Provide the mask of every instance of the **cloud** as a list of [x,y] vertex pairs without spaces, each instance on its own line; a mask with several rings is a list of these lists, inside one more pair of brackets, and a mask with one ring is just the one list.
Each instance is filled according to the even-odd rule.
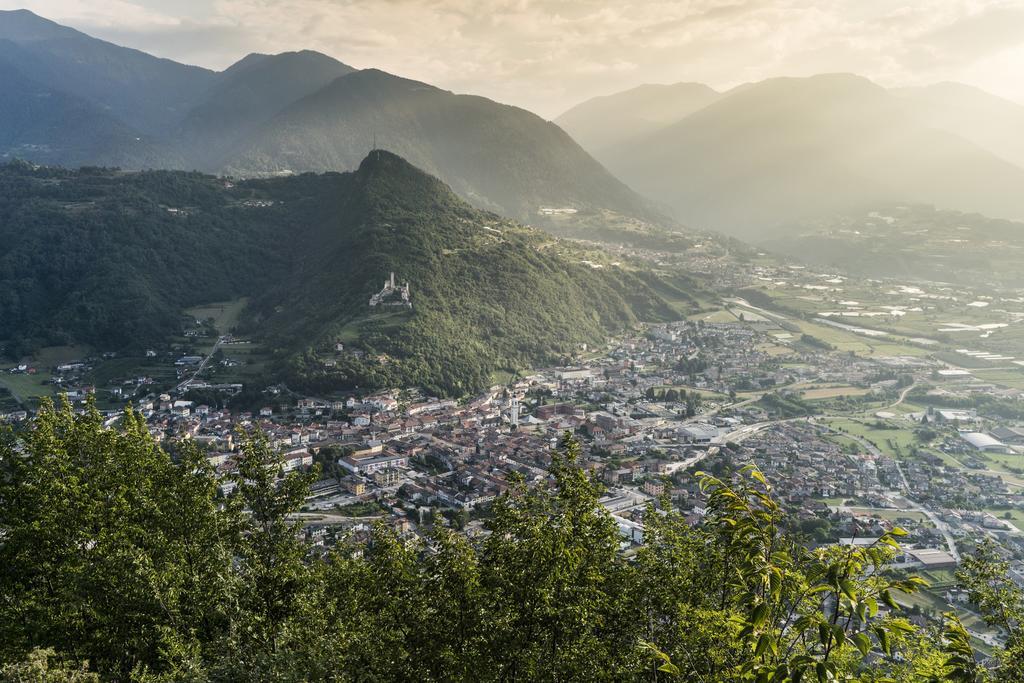
[[648,82],[702,81],[719,88],[777,75],[801,75],[826,71],[855,71],[889,85],[915,84],[953,78],[984,78],[990,88],[995,67],[1002,93],[1024,98],[1024,82],[1009,73],[1024,39],[1024,0],[918,0],[897,4],[887,0],[531,0],[179,0],[173,5],[162,0],[29,0],[28,8],[107,38],[184,61],[222,68],[251,51],[272,52],[305,48],[321,50],[357,67],[375,67],[458,91],[481,94],[553,116],[582,99]]
[[99,1],[87,0],[0,0],[0,9],[27,9],[52,20],[86,31],[93,29],[127,28],[134,29],[171,28],[179,26],[181,22],[177,17],[129,0],[103,0]]

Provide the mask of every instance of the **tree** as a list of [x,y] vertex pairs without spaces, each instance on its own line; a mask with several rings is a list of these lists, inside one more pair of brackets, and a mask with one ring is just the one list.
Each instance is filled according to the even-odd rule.
[[3,475],[0,479],[0,526],[6,533],[0,548],[0,647],[0,660],[20,659],[39,646],[74,655],[109,676],[125,679],[138,671],[172,672],[188,665],[224,625],[231,570],[232,516],[219,512],[213,500],[214,484],[205,460],[194,448],[182,448],[182,464],[176,465],[150,438],[143,419],[128,409],[118,429],[104,429],[102,417],[91,402],[79,417],[66,401],[58,408],[45,401],[31,429],[21,432],[17,441],[0,445]]
[[660,659],[684,675],[696,680],[732,681],[749,680],[797,681],[812,674],[820,681],[836,679],[857,670],[870,654],[892,655],[894,643],[915,630],[909,622],[895,617],[876,619],[879,602],[898,610],[892,591],[913,592],[926,583],[917,578],[892,579],[882,571],[899,546],[895,538],[904,533],[897,529],[882,536],[877,543],[865,548],[854,546],[823,548],[810,552],[780,533],[781,512],[764,477],[750,465],[743,470],[745,477],[731,486],[714,477],[702,475],[702,488],[708,493],[710,528],[721,556],[721,587],[717,590],[718,610],[736,629],[731,638],[735,654],[731,661],[720,662],[717,670],[699,670],[688,662]]
[[620,659],[635,650],[635,641],[618,630],[614,614],[616,594],[624,567],[617,554],[618,534],[610,515],[598,505],[599,487],[576,465],[581,447],[567,432],[552,460],[550,489],[528,489],[521,484],[494,504],[493,516],[487,523],[490,534],[482,550],[481,562],[489,616],[485,649],[497,680],[571,680],[588,677],[593,670],[611,672],[619,669]]
[[264,434],[256,430],[244,433],[236,471],[232,477],[236,493],[228,500],[232,516],[240,520],[234,551],[234,586],[230,629],[225,644],[227,650],[240,659],[230,665],[243,666],[252,673],[259,671],[265,661],[273,662],[288,637],[287,625],[301,610],[301,602],[309,597],[313,576],[306,565],[307,547],[299,537],[300,523],[290,517],[299,510],[319,474],[318,466],[308,473],[292,472],[284,474],[281,454],[271,449]]
[[1000,661],[1000,666],[995,675],[997,681],[1024,681],[1024,592],[1010,579],[1008,563],[1000,558],[995,545],[990,539],[986,539],[977,548],[973,555],[965,557],[957,575],[958,582],[967,590],[971,602],[977,605],[986,622],[1003,630],[1007,635],[1006,645],[997,655]]

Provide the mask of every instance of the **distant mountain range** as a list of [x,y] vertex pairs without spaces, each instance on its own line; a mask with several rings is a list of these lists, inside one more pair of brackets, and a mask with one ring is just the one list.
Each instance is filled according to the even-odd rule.
[[540,206],[606,209],[633,216],[658,219],[659,213],[602,167],[557,126],[527,111],[478,97],[460,95],[376,70],[360,71],[324,55],[308,51],[275,55],[250,55],[221,73],[184,65],[96,39],[23,10],[0,12],[0,86],[6,91],[0,109],[0,158],[70,165],[115,165],[127,168],[194,169],[240,175],[354,169],[375,140],[449,183],[462,196],[479,206],[521,219],[535,217]]
[[[16,357],[55,344],[84,343],[100,350],[135,351],[165,347],[183,328],[182,310],[192,305],[248,297],[251,302],[243,317],[242,331],[264,341],[278,365],[270,372],[293,387],[317,390],[417,385],[439,394],[460,394],[485,387],[495,371],[555,362],[641,320],[664,320],[678,315],[665,300],[684,301],[688,295],[650,274],[592,260],[572,245],[466,204],[442,183],[389,152],[374,151],[354,171],[234,182],[199,173],[165,171],[129,173],[90,168],[74,171],[13,163],[0,167],[0,318],[0,346]],[[411,307],[371,307],[368,302],[391,272],[411,286]],[[350,352],[338,356],[333,346],[343,340]]]
[[621,144],[653,133],[684,118],[690,114],[704,108],[722,95],[706,85],[697,83],[679,83],[671,85],[642,85],[623,92],[591,99],[574,107],[557,118],[555,122],[592,154],[603,155]]
[[[758,239],[782,232],[800,220],[901,202],[929,204],[1013,219],[1024,219],[1024,108],[973,88],[949,84],[914,90],[888,91],[863,78],[843,73],[803,78],[779,78],[741,86],[721,94],[689,84],[660,88],[641,88],[579,105],[557,120],[615,174],[638,191],[670,207],[678,219],[691,226],[718,229],[741,237]],[[678,118],[666,121],[673,110]]]

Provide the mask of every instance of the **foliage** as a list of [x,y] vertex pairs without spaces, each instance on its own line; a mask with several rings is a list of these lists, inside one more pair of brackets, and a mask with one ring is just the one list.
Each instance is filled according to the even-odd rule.
[[[249,297],[253,302],[242,318],[243,333],[265,337],[277,361],[271,369],[291,387],[317,392],[362,387],[420,386],[436,395],[462,395],[488,386],[495,371],[560,361],[642,320],[665,320],[676,316],[657,289],[672,287],[619,268],[591,269],[572,246],[466,205],[439,181],[392,154],[377,151],[355,173],[312,175],[230,183],[203,174],[171,172],[131,173],[28,168],[18,163],[0,167],[0,282],[0,317],[8,355],[19,356],[45,345],[85,343],[104,350],[142,349],[161,344],[182,331],[182,309],[210,301]],[[391,272],[411,284],[413,308],[370,308],[367,303]],[[324,362],[338,339],[354,350]]]
[[[258,433],[245,435],[232,495],[220,500],[214,477],[201,455],[184,447],[176,463],[151,440],[142,421],[129,410],[117,428],[106,428],[94,407],[79,416],[65,405],[45,408],[30,429],[2,441],[0,491],[0,672],[17,680],[76,680],[242,680],[656,680],[668,676],[691,681],[981,680],[964,628],[950,616],[944,633],[918,629],[899,617],[893,591],[912,592],[924,582],[884,571],[898,546],[896,529],[869,547],[804,548],[784,533],[785,519],[760,471],[749,468],[726,479],[702,475],[709,511],[706,524],[692,528],[678,512],[650,507],[645,516],[645,539],[631,561],[622,555],[616,520],[598,503],[603,489],[578,466],[580,446],[567,434],[554,456],[548,480],[536,488],[517,482],[493,504],[483,540],[472,540],[438,526],[421,542],[379,524],[366,547],[343,543],[326,552],[299,541],[298,511],[316,474],[282,473],[280,459]],[[979,591],[1000,579],[983,557],[976,564]],[[1017,639],[1001,660],[1009,673]]]

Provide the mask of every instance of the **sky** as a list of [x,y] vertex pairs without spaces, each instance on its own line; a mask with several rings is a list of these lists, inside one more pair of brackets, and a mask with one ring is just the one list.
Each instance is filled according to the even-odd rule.
[[825,72],[856,72],[888,87],[957,80],[1024,103],[1024,0],[261,0],[0,0],[0,9],[25,8],[100,38],[184,62],[221,70],[248,53],[316,49],[358,68],[373,67],[455,91],[477,94],[530,109],[550,119],[585,99],[646,83],[703,82],[720,89],[773,76],[801,76]]

